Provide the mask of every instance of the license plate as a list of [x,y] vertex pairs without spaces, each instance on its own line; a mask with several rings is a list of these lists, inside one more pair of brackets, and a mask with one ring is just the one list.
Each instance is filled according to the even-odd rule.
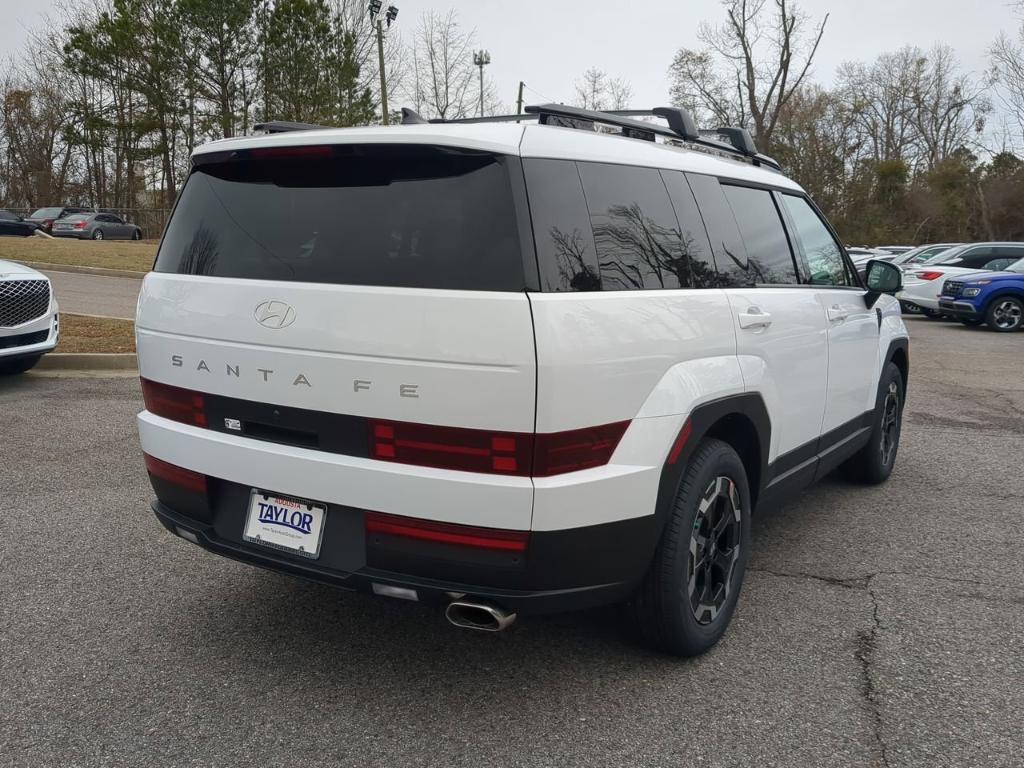
[[254,490],[251,495],[243,536],[245,541],[293,553],[311,559],[318,559],[327,507],[322,504],[273,495]]

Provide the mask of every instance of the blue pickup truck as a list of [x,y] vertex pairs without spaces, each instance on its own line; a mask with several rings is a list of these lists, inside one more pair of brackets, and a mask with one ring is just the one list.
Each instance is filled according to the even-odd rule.
[[1001,332],[1017,331],[1024,327],[1024,259],[1020,259],[999,272],[988,272],[962,276],[960,280],[950,279],[946,281],[939,299],[939,312],[955,317],[968,325],[978,325],[985,323],[990,329]]

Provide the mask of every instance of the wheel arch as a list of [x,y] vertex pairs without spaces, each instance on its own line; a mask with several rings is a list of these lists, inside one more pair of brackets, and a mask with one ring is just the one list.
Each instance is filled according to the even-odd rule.
[[909,340],[905,338],[899,338],[891,341],[885,357],[886,366],[890,362],[895,364],[900,371],[903,382],[904,392],[907,388],[910,369]]

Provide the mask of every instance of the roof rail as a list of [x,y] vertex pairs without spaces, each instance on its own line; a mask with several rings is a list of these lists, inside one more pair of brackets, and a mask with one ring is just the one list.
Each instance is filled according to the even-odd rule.
[[285,132],[327,129],[331,126],[295,122],[279,121],[267,121],[254,124],[254,130],[258,131],[262,131],[269,134],[286,133]]
[[[693,143],[733,157],[741,157],[758,166],[763,165],[781,172],[781,166],[773,159],[758,153],[749,132],[741,128],[726,128],[708,132],[698,131],[691,115],[682,108],[661,107],[650,110],[595,111],[554,104],[525,107],[528,113],[536,114],[541,124],[549,124],[593,130],[594,124],[599,123],[623,128],[623,134],[633,138],[641,138],[653,141],[656,136]],[[657,116],[668,120],[669,128],[637,120],[631,118],[647,115]],[[717,134],[726,137],[726,142],[708,137]]]
[[483,123],[508,122],[533,121],[537,119],[537,115],[533,114],[511,114],[507,115],[501,115],[450,119],[436,118],[431,119],[427,122],[436,124],[441,123],[457,124],[462,123]]

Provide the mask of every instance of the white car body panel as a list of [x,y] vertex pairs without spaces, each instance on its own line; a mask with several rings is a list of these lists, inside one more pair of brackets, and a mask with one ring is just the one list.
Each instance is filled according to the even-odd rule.
[[[928,309],[938,310],[939,296],[947,279],[967,274],[982,272],[986,270],[950,266],[934,265],[915,265],[913,269],[907,269],[904,274],[904,281],[903,290],[897,294],[897,298]],[[921,280],[913,274],[918,271],[928,271],[941,272],[942,276],[933,280]]]

